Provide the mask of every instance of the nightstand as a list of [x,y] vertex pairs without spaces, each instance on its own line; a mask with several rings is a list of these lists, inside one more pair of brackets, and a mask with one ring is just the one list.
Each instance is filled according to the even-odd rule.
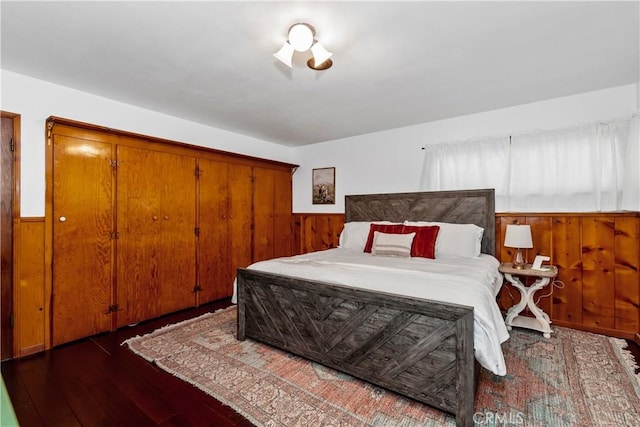
[[[542,332],[545,338],[549,338],[552,331],[550,327],[551,320],[545,312],[536,306],[533,298],[535,293],[549,284],[551,280],[557,276],[558,271],[556,266],[548,265],[543,266],[544,270],[537,270],[531,269],[531,264],[524,265],[524,268],[518,269],[514,268],[512,263],[501,263],[499,270],[511,284],[519,290],[521,294],[521,299],[519,303],[513,306],[508,310],[505,322],[508,330],[511,330],[513,326],[527,328]],[[536,277],[537,279],[532,285],[527,287],[520,281],[519,277]],[[520,315],[526,305],[535,316],[535,318]]]

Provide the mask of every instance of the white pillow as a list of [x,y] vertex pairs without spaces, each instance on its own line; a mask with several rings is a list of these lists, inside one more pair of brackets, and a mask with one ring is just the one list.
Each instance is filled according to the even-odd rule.
[[440,227],[436,240],[435,253],[435,258],[468,257],[478,257],[481,252],[482,237],[484,229],[474,224],[460,224],[436,222],[417,222],[405,221],[405,225],[422,226],[431,226],[436,225]]
[[[339,247],[342,248],[357,250],[363,252],[370,232],[370,225],[374,222],[362,221],[363,222],[356,221],[344,223],[344,227],[339,237]],[[392,224],[388,221],[376,221],[374,223],[384,224]]]
[[371,255],[381,256],[410,257],[412,244],[416,233],[415,232],[404,234],[399,234],[383,233],[375,230],[374,235]]

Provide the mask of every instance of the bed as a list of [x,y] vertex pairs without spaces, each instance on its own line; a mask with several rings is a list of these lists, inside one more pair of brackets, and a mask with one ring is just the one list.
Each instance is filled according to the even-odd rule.
[[[492,293],[467,298],[468,305],[451,302],[451,298],[427,299],[414,292],[396,293],[393,288],[412,287],[411,281],[420,280],[408,267],[404,275],[385,279],[382,270],[393,267],[370,267],[381,281],[399,280],[403,283],[392,283],[392,292],[366,288],[362,284],[364,275],[353,271],[351,259],[337,249],[316,256],[295,257],[264,262],[237,271],[238,339],[252,338],[296,354],[455,415],[457,425],[473,425],[474,399],[480,366],[474,354],[474,342],[485,322],[477,317],[494,317],[498,327],[492,344],[500,353],[494,358],[501,359],[500,344],[505,338],[506,330]],[[433,221],[462,224],[474,224],[483,228],[481,253],[493,255],[495,250],[494,190],[481,190],[355,195],[345,197],[345,222],[390,221]],[[295,273],[282,273],[282,265],[324,265],[332,263],[342,264],[342,272],[321,273],[302,276]],[[472,299],[489,299],[489,316],[482,313],[487,310]],[[448,287],[447,276],[440,275],[443,281],[434,284],[444,288]],[[498,262],[494,258],[486,256],[482,263]],[[504,366],[500,366],[492,372],[503,375]],[[363,256],[352,253],[353,259]],[[333,279],[345,275],[339,282]]]

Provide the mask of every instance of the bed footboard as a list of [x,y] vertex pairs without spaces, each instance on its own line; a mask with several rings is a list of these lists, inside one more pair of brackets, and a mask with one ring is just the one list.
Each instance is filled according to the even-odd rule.
[[252,338],[296,354],[455,415],[457,424],[461,426],[473,425],[474,400],[476,380],[473,346],[473,308],[336,285],[240,268],[237,275],[238,293],[237,339]]

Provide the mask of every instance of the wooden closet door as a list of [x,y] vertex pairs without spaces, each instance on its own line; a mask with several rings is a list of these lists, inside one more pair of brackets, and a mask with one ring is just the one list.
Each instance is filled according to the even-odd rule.
[[292,178],[291,171],[287,170],[278,170],[274,172],[274,257],[292,256],[293,251],[292,214]]
[[117,216],[118,220],[117,275],[118,326],[145,320],[194,305],[195,267],[195,158],[191,157],[125,146],[118,146],[118,175]]
[[253,197],[254,203],[254,227],[253,258],[254,262],[274,258],[274,199],[275,195],[274,190],[274,178],[275,170],[257,167],[254,170],[254,193]]
[[113,225],[113,191],[112,144],[56,135],[53,144],[53,200],[52,319],[52,344],[57,345],[83,337],[110,330],[112,325],[112,317],[108,309],[112,305]]
[[228,229],[229,217],[229,186],[228,175],[229,165],[225,162],[221,162],[204,159],[199,159],[199,231],[198,243],[199,247],[198,272],[198,284],[200,288],[198,299],[199,304],[217,300],[229,296],[228,289],[234,278],[235,274],[231,268],[229,233]]
[[[250,265],[252,261],[252,172],[251,166],[242,165],[230,163],[228,169],[229,201],[229,216],[228,227],[230,247],[230,252],[229,254],[232,277],[235,278],[237,268],[244,268]],[[233,282],[231,281],[225,285],[226,289],[226,295],[232,296],[233,290]]]

